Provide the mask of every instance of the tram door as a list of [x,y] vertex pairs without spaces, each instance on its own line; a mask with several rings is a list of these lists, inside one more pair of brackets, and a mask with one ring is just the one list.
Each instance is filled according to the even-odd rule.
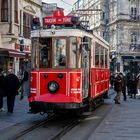
[[82,80],[83,78],[82,85],[83,96],[84,98],[88,97],[89,91],[90,76],[90,56],[89,43],[87,39],[85,39],[84,41],[83,39],[82,52],[82,65],[83,75]]

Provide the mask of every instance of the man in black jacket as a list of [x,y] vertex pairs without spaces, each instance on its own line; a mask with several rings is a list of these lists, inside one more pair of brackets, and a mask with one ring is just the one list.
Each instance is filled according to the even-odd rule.
[[4,69],[0,68],[0,112],[3,111],[4,111],[3,104],[3,92],[2,87],[3,89],[3,84],[4,76],[2,72],[4,71],[2,70]]
[[3,88],[4,94],[7,98],[7,105],[8,111],[9,113],[13,113],[15,98],[16,95],[18,95],[18,90],[20,86],[20,83],[18,78],[14,73],[13,75],[13,70],[11,69],[9,69],[8,74],[4,79],[3,82]]

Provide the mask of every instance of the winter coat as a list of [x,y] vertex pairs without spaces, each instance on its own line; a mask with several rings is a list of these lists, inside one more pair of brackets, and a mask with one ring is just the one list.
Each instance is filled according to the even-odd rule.
[[123,82],[121,77],[119,75],[115,78],[114,83],[114,89],[117,93],[118,92],[122,91],[123,85],[123,83],[121,82]]
[[10,74],[6,76],[3,81],[3,88],[4,96],[13,96],[18,95],[18,90],[20,86],[20,84],[19,80],[17,76],[13,74]]
[[30,94],[30,76],[27,71],[24,71],[23,77],[21,81],[21,87],[22,85],[21,91],[23,96],[29,96]]
[[130,93],[133,94],[137,94],[137,81],[136,77],[131,77],[130,80]]
[[140,74],[137,78],[137,88],[140,89]]
[[3,83],[4,77],[1,73],[0,75],[0,94],[3,94]]

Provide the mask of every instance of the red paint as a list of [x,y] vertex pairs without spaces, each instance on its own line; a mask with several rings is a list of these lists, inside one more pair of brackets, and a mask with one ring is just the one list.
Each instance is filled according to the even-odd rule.
[[68,24],[72,24],[71,20],[72,16],[64,16],[64,14],[62,10],[57,10],[55,11],[53,16],[47,16],[43,19],[44,21],[44,25],[59,25]]

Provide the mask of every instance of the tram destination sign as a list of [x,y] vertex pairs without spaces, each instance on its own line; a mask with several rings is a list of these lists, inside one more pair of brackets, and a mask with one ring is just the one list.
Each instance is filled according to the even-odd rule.
[[57,25],[68,24],[72,24],[71,20],[72,16],[64,16],[64,14],[62,10],[56,10],[53,15],[54,16],[48,16],[44,17],[43,21],[44,19],[43,23],[44,21],[44,25]]

